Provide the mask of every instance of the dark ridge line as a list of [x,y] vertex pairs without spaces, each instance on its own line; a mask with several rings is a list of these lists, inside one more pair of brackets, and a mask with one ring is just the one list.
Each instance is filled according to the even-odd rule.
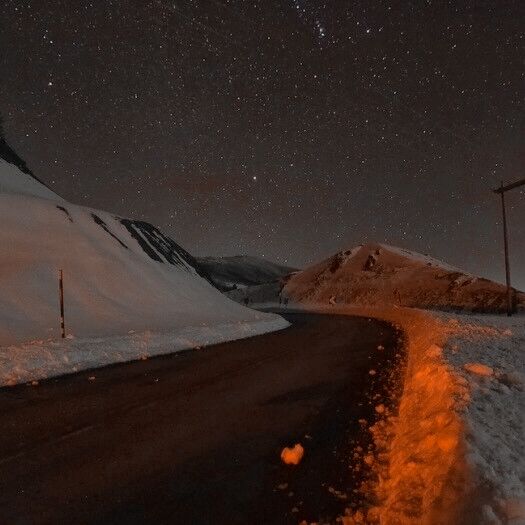
[[56,205],[56,208],[64,212],[69,220],[69,221],[73,223],[74,222],[69,212],[65,207],[58,205]]
[[123,223],[132,234],[130,228],[137,233],[145,244],[140,246],[151,256],[148,250],[152,249],[155,253],[154,259],[163,262],[158,256],[163,256],[167,262],[173,265],[181,266],[187,270],[188,266],[193,267],[194,258],[186,252],[176,243],[171,239],[163,234],[154,226],[149,223],[142,221],[123,219]]
[[0,157],[7,162],[14,165],[24,173],[30,176],[38,182],[54,193],[55,193],[53,189],[49,187],[46,183],[39,178],[30,170],[25,162],[11,147],[3,137],[0,137]]
[[134,227],[134,221],[127,219],[121,219],[120,221],[126,228],[129,232],[131,236],[135,239],[146,254],[152,259],[163,264],[164,262],[157,254],[153,249],[143,238]]
[[180,266],[190,273],[192,268],[198,275],[207,281],[213,286],[216,287],[207,271],[201,267],[195,258],[172,239],[164,234],[156,227],[149,223],[143,221],[127,219],[116,217],[114,218],[120,221],[126,228],[130,234],[139,244],[143,250],[149,257],[158,262],[165,263],[160,256],[161,254],[169,264]]
[[154,250],[156,256],[161,255],[165,258],[168,263],[179,266],[185,266],[184,261],[177,252],[178,246],[172,241],[170,244],[170,239],[166,239],[163,235],[157,228],[150,224],[142,221],[129,221],[125,220],[132,228],[140,233],[143,240],[147,241],[147,245]]
[[157,228],[153,227],[144,229],[142,226],[141,231],[151,245],[165,257],[167,261],[174,265],[179,265],[186,266],[187,261],[179,254],[180,247],[170,239],[166,238]]
[[162,237],[158,235],[154,228],[145,228],[144,225],[140,225],[139,230],[151,246],[166,259],[166,261],[173,265],[183,265],[183,261],[181,259],[173,250],[170,246]]
[[98,225],[112,237],[122,246],[126,249],[129,249],[127,245],[119,239],[116,235],[111,232],[104,221],[94,213],[90,213],[95,223]]

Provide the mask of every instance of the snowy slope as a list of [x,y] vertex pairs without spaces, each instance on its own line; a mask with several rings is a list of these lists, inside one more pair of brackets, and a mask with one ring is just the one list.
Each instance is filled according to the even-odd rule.
[[509,525],[525,524],[525,458],[524,452],[525,429],[525,315],[511,316],[448,316],[448,328],[452,327],[443,350],[443,360],[467,387],[466,403],[462,414],[465,424],[466,462],[471,473],[469,495],[481,515],[475,522],[480,525],[504,524]]
[[[332,257],[291,276],[282,293],[294,301],[322,304],[334,303],[368,305],[396,305],[427,308],[454,309],[462,309],[480,311],[502,311],[505,307],[505,287],[499,284],[483,278],[478,278],[431,257],[399,248],[377,244],[368,244],[338,253]],[[516,301],[523,306],[525,302],[525,294],[516,292]]]
[[[525,458],[523,451],[525,432],[525,318],[522,313],[509,318],[505,315],[463,314],[394,307],[315,306],[307,305],[304,310],[342,315],[355,315],[387,321],[403,332],[404,360],[397,361],[397,370],[391,378],[399,385],[392,389],[390,401],[380,405],[375,420],[362,422],[375,443],[372,449],[363,448],[358,440],[349,455],[349,468],[362,472],[364,481],[360,489],[366,503],[360,508],[347,508],[341,523],[354,525],[391,524],[414,525],[520,525],[525,523]],[[372,396],[369,401],[374,404],[379,402]]]
[[[113,336],[133,331],[175,332],[193,327],[207,327],[245,323],[253,327],[253,331],[243,330],[246,336],[268,330],[268,320],[277,321],[273,329],[287,325],[281,318],[255,312],[230,301],[198,274],[194,267],[194,259],[173,241],[148,223],[121,218],[105,212],[75,205],[63,200],[32,176],[11,163],[0,159],[0,295],[0,345],[13,344],[30,339],[46,339],[59,337],[58,298],[58,270],[64,271],[66,327],[76,337]],[[222,340],[229,339],[224,333]]]
[[200,268],[204,270],[214,284],[221,290],[226,291],[238,287],[252,286],[276,281],[282,277],[296,270],[295,269],[277,264],[258,257],[250,256],[235,256],[231,257],[209,257],[197,258],[197,262]]
[[63,199],[35,178],[30,173],[26,173],[22,171],[15,165],[6,161],[0,157],[0,193],[20,195],[29,195],[46,199],[50,199],[58,201],[63,201]]

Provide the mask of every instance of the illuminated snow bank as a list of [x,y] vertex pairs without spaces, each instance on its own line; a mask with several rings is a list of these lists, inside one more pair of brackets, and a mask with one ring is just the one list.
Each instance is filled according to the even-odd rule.
[[359,459],[371,466],[373,482],[362,485],[369,505],[365,508],[348,510],[341,520],[346,525],[379,523],[383,525],[521,525],[525,523],[525,459],[524,455],[525,429],[525,315],[508,318],[502,316],[455,315],[400,308],[318,308],[302,305],[302,309],[379,318],[388,321],[405,333],[407,354],[403,388],[397,412],[393,416],[388,410],[370,429],[374,443],[374,458],[367,456]]
[[379,517],[381,523],[419,524],[458,523],[465,494],[468,469],[465,463],[464,424],[460,414],[468,402],[468,392],[465,386],[444,361],[442,348],[449,326],[425,314],[414,311],[385,311],[378,316],[391,321],[404,331],[407,339],[407,362],[401,399],[397,416],[383,419],[371,428],[376,449],[375,456],[384,460],[374,462],[374,472],[378,480],[374,488],[377,506],[369,512],[370,522]]
[[524,387],[525,367],[525,317],[463,316],[438,314],[404,309],[394,309],[373,315],[394,323],[404,331],[407,337],[407,364],[402,395],[397,416],[377,423],[372,429],[378,457],[382,452],[386,461],[375,463],[377,482],[374,488],[378,506],[371,509],[369,521],[384,524],[437,524],[516,525],[525,523],[525,464],[523,453],[525,430],[523,420],[525,409]]

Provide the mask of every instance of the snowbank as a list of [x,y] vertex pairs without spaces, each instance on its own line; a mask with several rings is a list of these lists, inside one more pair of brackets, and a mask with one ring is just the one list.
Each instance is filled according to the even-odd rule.
[[344,524],[379,523],[383,525],[525,525],[525,423],[525,316],[507,317],[447,314],[404,308],[383,308],[319,307],[303,304],[299,308],[317,311],[374,317],[388,321],[403,331],[406,337],[407,361],[403,376],[403,389],[396,416],[385,411],[385,416],[370,428],[374,443],[374,459],[362,458],[372,466],[374,483],[362,486],[370,505],[365,509],[349,509],[342,519]]
[[394,523],[415,525],[456,524],[467,522],[461,520],[462,502],[466,501],[466,478],[468,469],[465,463],[464,423],[461,416],[468,400],[468,391],[455,375],[443,358],[442,348],[449,330],[446,324],[426,313],[405,309],[369,313],[393,323],[406,334],[407,361],[402,394],[397,415],[384,418],[376,423],[370,430],[374,438],[376,460],[373,467],[378,481],[374,488],[376,503],[369,512],[369,522]]
[[523,454],[525,434],[523,418],[525,411],[525,336],[524,315],[512,318],[489,316],[446,315],[404,311],[389,316],[405,330],[409,338],[408,365],[398,419],[390,425],[394,435],[389,456],[388,474],[378,488],[385,496],[381,514],[385,523],[411,523],[512,524],[525,523],[525,459]]
[[9,386],[19,383],[37,380],[99,367],[111,364],[141,359],[188,349],[194,349],[219,343],[253,336],[286,328],[290,323],[277,316],[263,316],[259,320],[248,322],[239,322],[208,326],[204,325],[183,327],[175,332],[158,333],[152,332],[132,333],[122,336],[99,338],[52,340],[47,341],[39,340],[0,348],[0,386]]
[[499,317],[463,316],[455,318],[449,317],[448,324],[455,328],[449,334],[444,349],[444,360],[468,388],[469,399],[462,413],[464,423],[465,459],[471,473],[469,500],[479,514],[475,522],[481,524],[494,524],[525,525],[525,316],[521,315],[513,318]]

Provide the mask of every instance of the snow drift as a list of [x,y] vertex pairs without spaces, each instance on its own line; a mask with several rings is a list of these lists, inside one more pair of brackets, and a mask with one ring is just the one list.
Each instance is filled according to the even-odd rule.
[[[244,336],[284,327],[287,323],[279,317],[255,312],[230,301],[200,275],[193,258],[172,240],[148,223],[118,217],[110,213],[71,204],[57,195],[22,167],[0,157],[0,325],[0,345],[10,345],[31,339],[53,339],[59,336],[58,272],[61,268],[64,273],[66,324],[67,332],[78,338],[122,335],[132,331],[174,332],[191,327],[230,326],[241,323],[250,325],[252,330],[243,330]],[[227,331],[217,340],[228,340]]]
[[[488,312],[503,311],[506,307],[506,287],[483,278],[476,277],[428,256],[395,247],[378,244],[368,244],[338,253],[332,257],[295,274],[291,275],[284,287],[283,294],[295,302],[323,304],[351,304],[369,306],[392,305],[433,309],[452,309]],[[515,291],[515,299],[518,306],[522,308],[525,304],[525,294]]]

